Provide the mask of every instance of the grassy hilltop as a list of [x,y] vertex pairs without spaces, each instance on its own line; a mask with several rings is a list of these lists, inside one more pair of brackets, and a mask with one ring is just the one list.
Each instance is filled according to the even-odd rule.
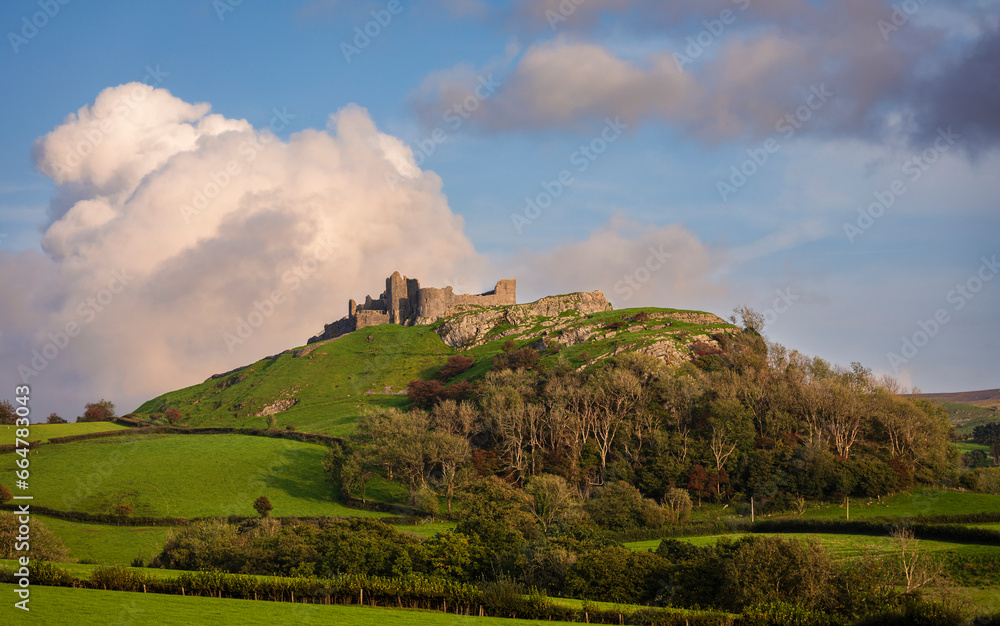
[[[548,338],[550,346],[542,352],[542,364],[564,359],[576,368],[623,351],[639,350],[661,342],[672,342],[681,353],[691,354],[691,346],[733,326],[708,313],[656,308],[638,308],[583,315],[572,309],[553,316],[535,315],[515,325],[503,320],[482,331],[483,344],[463,350],[448,346],[437,333],[445,323],[482,312],[477,310],[428,325],[406,327],[390,324],[365,328],[330,341],[294,349],[201,384],[164,394],[141,405],[134,414],[141,419],[149,419],[173,407],[186,416],[181,423],[192,426],[231,426],[258,429],[266,425],[265,409],[286,403],[294,405],[276,414],[279,427],[291,425],[302,431],[339,435],[351,433],[352,424],[366,406],[401,407],[406,405],[405,389],[411,380],[434,378],[449,356],[461,354],[475,359],[475,366],[454,380],[470,380],[484,376],[506,341],[514,341],[520,348]],[[560,337],[588,337],[578,344],[562,346]],[[501,311],[512,307],[496,307],[488,311]]]

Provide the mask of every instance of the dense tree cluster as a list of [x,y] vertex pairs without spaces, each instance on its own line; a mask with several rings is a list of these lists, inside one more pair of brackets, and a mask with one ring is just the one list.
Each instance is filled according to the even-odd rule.
[[[623,353],[581,372],[561,360],[545,368],[521,352],[537,353],[532,347],[518,348],[510,341],[481,381],[462,383],[461,394],[452,394],[438,381],[416,381],[409,386],[415,409],[370,412],[358,422],[351,453],[338,452],[349,461],[342,488],[353,496],[360,490],[365,469],[380,471],[408,486],[413,494],[420,488],[435,488],[450,498],[461,481],[463,467],[474,468],[479,475],[497,474],[523,487],[542,473],[561,477],[578,497],[586,500],[597,487],[616,489],[615,481],[634,486],[640,496],[668,508],[668,516],[675,516],[667,494],[682,488],[698,501],[762,500],[775,510],[788,509],[803,499],[885,495],[912,485],[952,479],[957,457],[949,443],[950,426],[944,411],[927,401],[904,398],[895,380],[874,376],[857,362],[844,369],[768,342],[754,330],[753,312],[744,311],[744,331],[715,336],[722,349],[707,350],[693,363],[675,369],[645,354]],[[659,518],[648,509],[646,516],[632,515],[629,524],[650,526]]]

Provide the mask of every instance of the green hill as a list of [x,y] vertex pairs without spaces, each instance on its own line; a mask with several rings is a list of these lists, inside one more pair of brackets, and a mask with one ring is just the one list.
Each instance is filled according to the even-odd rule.
[[[645,351],[678,364],[693,357],[693,350],[710,349],[716,344],[711,335],[735,328],[709,313],[652,308],[587,313],[573,308],[578,301],[573,295],[542,299],[537,303],[507,307],[478,308],[432,324],[407,327],[390,324],[368,327],[325,342],[294,349],[193,386],[165,394],[143,404],[132,415],[142,420],[154,420],[170,407],[178,408],[184,416],[184,425],[264,428],[268,414],[275,413],[279,427],[292,426],[299,430],[337,435],[350,434],[354,421],[367,406],[406,406],[405,390],[410,380],[434,378],[449,356],[461,353],[476,360],[474,366],[455,380],[482,378],[507,341],[514,341],[518,348],[532,346],[539,350],[543,366],[563,359],[574,367],[582,367],[623,351]],[[450,347],[462,340],[464,348]]]
[[132,507],[134,516],[195,518],[209,516],[256,515],[251,503],[260,495],[266,495],[273,504],[275,516],[365,516],[378,514],[348,509],[338,504],[323,474],[321,463],[326,451],[323,446],[273,438],[241,435],[155,435],[114,437],[40,447],[31,457],[33,504],[59,510],[107,515],[116,504],[125,503]]

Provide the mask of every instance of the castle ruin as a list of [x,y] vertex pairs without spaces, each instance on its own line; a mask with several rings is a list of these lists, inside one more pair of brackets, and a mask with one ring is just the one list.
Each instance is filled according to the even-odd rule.
[[332,324],[326,325],[323,333],[310,339],[309,343],[333,338],[365,327],[384,324],[397,324],[404,325],[427,324],[474,307],[489,307],[516,304],[516,280],[500,280],[492,291],[477,295],[454,294],[451,286],[443,288],[421,288],[418,280],[403,276],[397,271],[387,278],[385,290],[377,300],[367,296],[364,303],[359,304],[353,299],[349,301],[348,316]]

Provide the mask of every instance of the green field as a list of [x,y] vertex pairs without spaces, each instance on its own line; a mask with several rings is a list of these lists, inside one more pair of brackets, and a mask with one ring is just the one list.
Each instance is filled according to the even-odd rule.
[[[47,441],[52,438],[57,437],[121,430],[128,427],[110,422],[84,422],[82,423],[54,424],[34,424],[30,426],[28,441]],[[11,445],[15,443],[17,427],[5,425],[0,428],[0,445]]]
[[[382,516],[377,513],[349,509],[336,502],[332,489],[325,480],[321,463],[327,449],[323,446],[273,438],[237,435],[147,435],[93,440],[41,447],[31,458],[31,490],[35,504],[61,510],[107,514],[116,503],[124,502],[132,506],[134,515],[189,518],[210,516],[255,515],[252,504],[259,495],[266,495],[272,502],[274,516]],[[6,482],[6,473],[14,471],[11,464],[0,476],[0,482]]]
[[522,621],[513,622],[504,619],[457,616],[436,612],[349,606],[304,604],[152,594],[36,586],[31,588],[30,614],[13,608],[15,584],[0,584],[0,594],[6,600],[0,611],[0,621],[5,624],[24,624],[53,626],[66,625],[73,626],[119,624],[187,625],[192,624],[268,624],[274,626],[289,626],[303,624],[326,624],[379,625],[387,623],[417,626],[431,626],[525,624],[538,626],[560,622]]
[[[825,533],[754,533],[755,536],[775,536],[791,539],[812,539],[817,541],[835,557],[852,558],[869,551],[879,554],[888,554],[896,549],[894,541],[891,537]],[[927,540],[922,540],[918,543],[922,549],[930,552],[955,554],[961,557],[981,556],[1000,557],[1000,547]],[[745,534],[713,535],[678,539],[697,545],[711,545],[724,537],[735,539]],[[630,542],[624,545],[630,549],[654,551],[659,545],[661,540]]]
[[[912,493],[902,493],[886,497],[867,499],[850,498],[850,520],[884,517],[911,517],[924,515],[986,513],[1000,513],[1000,496],[988,494],[924,488],[915,488]],[[847,519],[847,509],[844,503],[808,502],[804,517],[812,519]],[[705,504],[695,507],[692,513],[692,521],[716,521],[734,518],[733,507],[725,508],[721,505]],[[762,519],[770,517],[787,517],[793,515],[789,511],[771,515],[762,514],[758,511],[757,518]]]
[[70,560],[85,560],[100,563],[117,563],[130,564],[134,558],[140,556],[146,561],[159,552],[163,546],[169,527],[136,527],[78,523],[44,516],[36,516],[35,520],[40,520],[48,530],[61,538],[68,549]]

